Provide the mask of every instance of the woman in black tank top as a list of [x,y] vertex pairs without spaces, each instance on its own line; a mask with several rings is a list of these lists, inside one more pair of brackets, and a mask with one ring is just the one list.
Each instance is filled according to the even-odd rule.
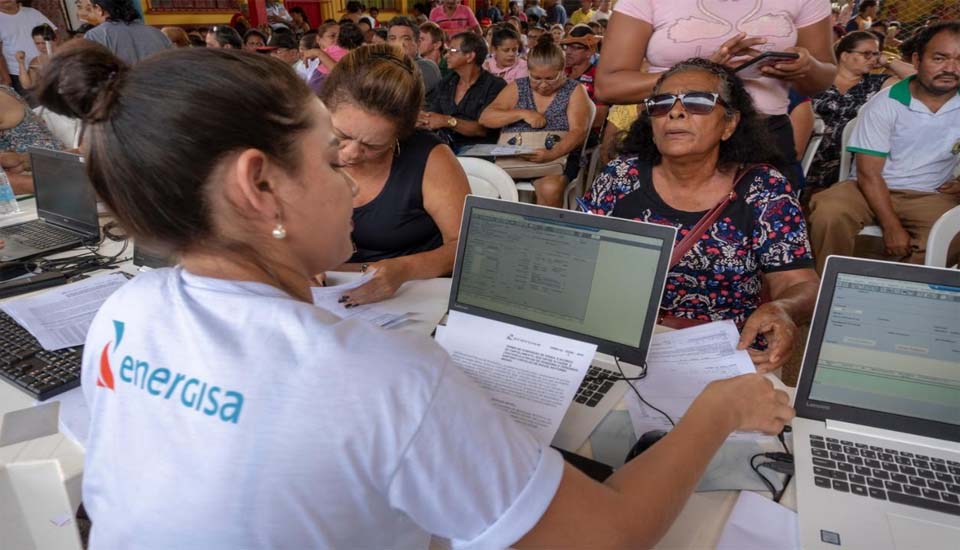
[[340,61],[328,78],[321,97],[330,109],[335,134],[339,140],[340,161],[342,168],[357,184],[353,213],[355,253],[340,269],[373,272],[370,282],[346,293],[344,299],[348,306],[379,301],[391,297],[405,281],[449,275],[452,270],[464,200],[470,189],[465,174],[450,149],[429,132],[414,130],[423,99],[423,90],[419,73],[408,59],[397,55],[387,46],[373,46],[352,52]]

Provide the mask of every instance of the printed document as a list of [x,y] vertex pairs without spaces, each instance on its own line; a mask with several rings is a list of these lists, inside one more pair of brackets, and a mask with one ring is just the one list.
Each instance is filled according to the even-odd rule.
[[413,313],[396,313],[384,311],[375,304],[366,304],[348,308],[340,301],[342,296],[348,291],[359,287],[368,282],[375,273],[371,271],[352,281],[337,285],[311,288],[314,305],[326,310],[343,319],[355,319],[362,320],[383,328],[392,328],[403,324],[411,319]]
[[74,283],[45,291],[41,294],[13,300],[0,304],[0,308],[33,335],[45,350],[51,351],[84,344],[86,335],[96,313],[107,298],[128,280],[120,272],[107,275],[93,277]]
[[548,446],[553,439],[569,406],[595,355],[596,345],[557,336],[451,310],[446,327],[438,327],[435,340],[450,353],[455,364],[489,394],[492,404],[529,430],[539,442]]
[[[643,380],[632,382],[646,401],[670,415],[674,421],[679,421],[696,397],[710,382],[755,372],[755,367],[747,351],[736,349],[740,335],[733,321],[720,321],[680,330],[653,334],[647,359],[648,370],[647,375]],[[663,415],[642,403],[633,391],[626,394],[626,402],[637,437],[650,430],[670,430],[670,423]],[[730,437],[736,439],[755,439],[758,435],[737,432]]]

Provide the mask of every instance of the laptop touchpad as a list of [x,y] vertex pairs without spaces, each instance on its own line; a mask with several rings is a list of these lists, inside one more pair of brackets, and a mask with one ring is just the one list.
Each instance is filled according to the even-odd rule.
[[960,527],[953,527],[887,512],[887,517],[895,549],[914,549],[921,548],[933,550],[938,549],[956,548],[957,542],[960,538]]

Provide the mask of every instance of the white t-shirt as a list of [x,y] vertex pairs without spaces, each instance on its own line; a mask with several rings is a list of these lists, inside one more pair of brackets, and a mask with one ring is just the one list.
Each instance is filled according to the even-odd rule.
[[314,71],[320,64],[319,58],[315,58],[307,60],[301,59],[294,63],[293,68],[301,78],[308,82]]
[[[886,158],[881,174],[889,189],[933,192],[951,178],[960,160],[960,93],[955,95],[934,114],[910,93],[910,82],[916,77],[910,77],[876,94],[860,108],[847,148],[851,152]],[[856,178],[855,164],[851,177]]]
[[40,12],[32,8],[22,6],[16,14],[11,15],[0,12],[0,40],[2,44],[3,53],[9,73],[13,75],[19,75],[19,67],[16,57],[16,51],[25,51],[25,65],[29,68],[30,62],[40,54],[32,38],[32,31],[37,26],[45,24],[56,30],[56,26]]
[[424,336],[382,330],[357,321],[344,321],[265,284],[210,279],[175,268],[143,273],[114,293],[99,311],[88,334],[83,363],[83,388],[92,416],[82,495],[93,522],[90,548],[425,548],[431,534],[450,539],[455,547],[505,548],[523,536],[540,519],[558,488],[564,463],[556,451],[540,446],[531,435],[495,409],[438,345]]

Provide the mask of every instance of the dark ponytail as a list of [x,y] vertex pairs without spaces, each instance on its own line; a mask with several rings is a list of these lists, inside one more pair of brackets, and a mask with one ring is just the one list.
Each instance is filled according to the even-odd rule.
[[52,57],[37,86],[37,98],[50,110],[85,121],[84,147],[87,152],[88,175],[96,191],[131,235],[148,239],[179,253],[196,245],[223,246],[214,233],[208,186],[223,158],[246,149],[258,149],[293,173],[299,172],[301,161],[299,139],[312,123],[307,107],[315,97],[303,81],[286,65],[272,57],[225,49],[194,48],[171,50],[151,57],[130,70],[101,45],[90,42],[65,48]]

